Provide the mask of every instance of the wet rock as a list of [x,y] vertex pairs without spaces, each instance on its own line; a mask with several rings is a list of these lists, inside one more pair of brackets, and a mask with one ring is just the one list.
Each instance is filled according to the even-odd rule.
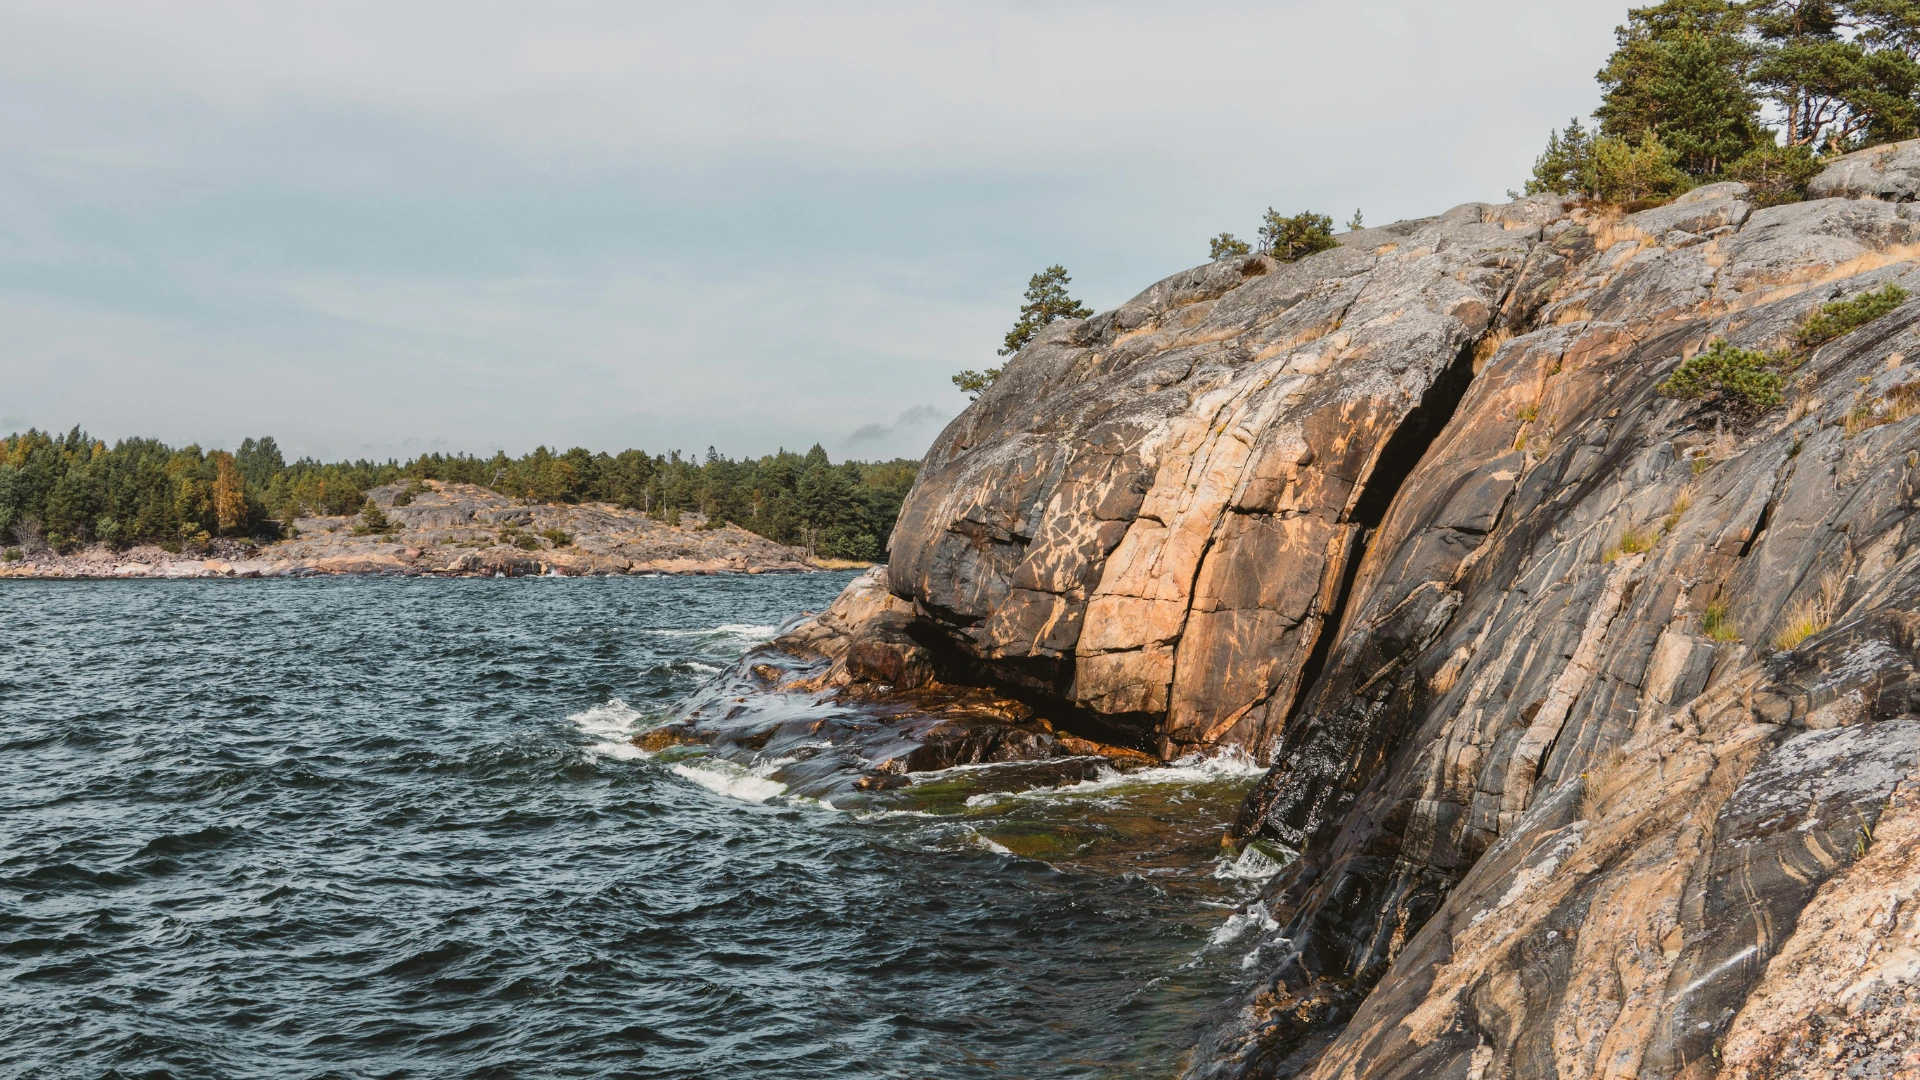
[[903,613],[889,612],[871,619],[860,625],[850,641],[845,656],[846,670],[851,680],[883,684],[903,690],[918,689],[933,680],[934,672],[931,652],[908,633],[915,623],[913,617]]

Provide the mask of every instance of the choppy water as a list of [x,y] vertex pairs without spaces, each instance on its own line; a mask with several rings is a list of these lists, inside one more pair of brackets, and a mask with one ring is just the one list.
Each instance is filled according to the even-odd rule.
[[1167,1075],[1237,977],[1254,928],[1233,910],[1253,888],[1215,857],[1214,841],[1252,775],[1216,762],[1014,796],[979,793],[964,772],[931,779],[914,811],[861,815],[787,797],[753,771],[684,752],[649,759],[625,740],[791,614],[825,604],[848,575],[785,578],[12,583],[0,587],[0,1075],[12,1077],[1046,1077]]

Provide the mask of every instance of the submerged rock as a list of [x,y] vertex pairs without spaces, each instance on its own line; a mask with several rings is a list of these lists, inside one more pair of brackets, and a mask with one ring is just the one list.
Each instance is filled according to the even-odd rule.
[[[1250,796],[1229,839],[1299,853],[1268,883],[1266,967],[1208,1029],[1190,1064],[1192,1077],[1762,1077],[1843,1061],[1835,1075],[1915,1067],[1897,1022],[1920,998],[1908,909],[1920,894],[1908,844],[1920,750],[1920,366],[1920,303],[1910,303],[1816,349],[1797,344],[1797,328],[1821,305],[1895,282],[1920,293],[1920,220],[1901,184],[1905,145],[1839,161],[1814,187],[1836,197],[1756,210],[1740,184],[1714,184],[1661,208],[1623,217],[1540,197],[1347,235],[1342,247],[1287,265],[1245,256],[1174,275],[1113,312],[1048,327],[935,445],[893,537],[892,565],[786,644],[815,658],[810,684],[877,711],[915,699],[884,681],[904,666],[846,662],[863,626],[931,665],[934,687],[1013,699],[1054,726],[1170,757],[1194,749],[1241,747],[1273,766]],[[1660,396],[1660,382],[1717,338],[1778,357],[1783,401],[1760,413]],[[1849,944],[1848,913],[1872,912],[1871,941]],[[1852,988],[1837,997],[1803,991],[1843,972]]]

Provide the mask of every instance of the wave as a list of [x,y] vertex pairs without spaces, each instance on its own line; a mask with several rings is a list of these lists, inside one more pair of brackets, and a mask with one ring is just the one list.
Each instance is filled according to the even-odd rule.
[[1243,910],[1232,915],[1209,935],[1208,947],[1224,945],[1241,937],[1251,930],[1267,933],[1279,929],[1279,923],[1272,918],[1263,902],[1255,900]]
[[651,629],[644,632],[656,636],[680,638],[710,636],[729,636],[748,640],[755,643],[771,639],[778,631],[778,627],[773,625],[745,624],[728,623],[705,628],[669,629]]
[[1267,772],[1240,748],[1229,748],[1214,754],[1190,754],[1163,766],[1127,771],[1104,767],[1096,778],[1072,784],[1014,792],[989,792],[970,796],[966,801],[967,807],[977,807],[1005,799],[1050,798],[1081,798],[1111,793],[1118,789],[1155,786],[1199,784],[1255,778]]
[[1284,848],[1279,859],[1257,846],[1248,845],[1235,860],[1223,856],[1217,860],[1213,877],[1224,879],[1263,882],[1273,877],[1290,864],[1298,855]]
[[587,748],[590,755],[616,760],[645,760],[653,755],[630,742],[632,736],[648,725],[649,717],[617,697],[567,717],[581,732],[598,740]]
[[764,803],[785,793],[788,786],[767,776],[778,763],[767,763],[750,769],[722,759],[703,759],[696,762],[677,763],[671,766],[671,772],[717,794],[751,803]]
[[1005,856],[1013,857],[1017,854],[1010,849],[975,830],[969,830],[972,834],[975,841],[979,846],[991,852]]

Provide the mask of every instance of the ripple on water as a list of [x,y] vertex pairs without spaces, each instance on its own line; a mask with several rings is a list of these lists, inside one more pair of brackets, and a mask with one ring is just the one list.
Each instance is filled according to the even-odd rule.
[[982,798],[1019,770],[926,776],[882,802],[840,810],[786,793],[772,761],[727,761],[688,747],[647,755],[629,740],[796,611],[823,607],[850,574],[783,577],[546,582],[323,579],[261,582],[5,583],[0,620],[34,632],[10,636],[0,719],[0,1075],[349,1076],[947,1077],[1165,1075],[1235,980],[1254,929],[1244,905],[1258,877],[1220,872],[1217,836],[1254,771],[1238,762],[1199,761]]

